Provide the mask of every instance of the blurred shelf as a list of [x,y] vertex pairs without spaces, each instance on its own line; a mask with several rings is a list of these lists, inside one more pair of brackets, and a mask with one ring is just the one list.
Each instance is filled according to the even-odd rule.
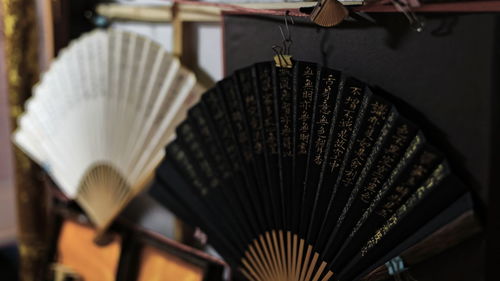
[[[312,7],[316,5],[317,1],[302,2],[244,3],[222,3],[183,1],[174,5],[170,4],[160,6],[144,5],[105,4],[98,4],[97,13],[110,19],[119,20],[139,21],[150,22],[171,22],[174,17],[174,12],[181,21],[190,22],[219,22],[223,12],[234,11],[245,11],[257,13],[260,10],[264,11],[275,10],[297,10],[303,7]],[[343,4],[348,6],[355,5],[361,5],[364,1],[342,1]]]
[[[291,10],[298,11],[299,8],[315,6],[316,2],[306,2],[240,3],[231,4],[206,2],[182,1],[173,4],[168,4],[160,6],[149,5],[99,4],[96,10],[98,14],[113,20],[137,21],[148,22],[172,22],[175,16],[177,20],[184,22],[220,22],[223,12],[238,12],[259,13],[259,9],[263,12],[274,10],[278,11]],[[491,1],[468,1],[437,3],[422,3],[421,6],[412,8],[413,12],[500,12],[500,1],[493,0]],[[364,1],[340,1],[347,6],[355,6],[350,9],[359,12],[400,12],[389,2],[367,4],[363,5]]]

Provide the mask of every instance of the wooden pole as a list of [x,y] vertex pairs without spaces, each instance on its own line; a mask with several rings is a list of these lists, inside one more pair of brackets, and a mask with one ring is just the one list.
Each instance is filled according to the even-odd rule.
[[184,34],[183,35],[184,27],[183,22],[180,17],[179,5],[175,2],[172,7],[172,16],[173,38],[173,55],[179,58],[182,63],[183,57],[183,52],[184,46],[183,42]]
[[[34,0],[2,0],[0,22],[2,34],[0,41],[2,51],[0,55],[6,67],[3,79],[6,83],[6,93],[9,99],[12,128],[16,129],[16,121],[23,109],[24,102],[31,94],[31,88],[38,79],[38,47],[36,9]],[[48,217],[48,194],[41,183],[40,178],[40,170],[20,149],[14,148],[16,196],[18,222],[17,229],[17,234],[20,258],[20,271],[19,280],[26,281],[45,280],[46,274],[48,245],[46,232]]]
[[39,66],[40,72],[46,71],[54,57],[54,32],[52,8],[52,4],[53,0],[36,0],[37,24],[38,29],[41,36],[38,36],[38,50]]

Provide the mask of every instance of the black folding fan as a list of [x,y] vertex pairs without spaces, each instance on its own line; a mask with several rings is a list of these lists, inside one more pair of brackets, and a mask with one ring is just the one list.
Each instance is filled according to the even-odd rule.
[[176,138],[166,147],[166,158],[157,169],[155,184],[151,189],[156,198],[188,223],[201,227],[207,234],[210,242],[228,262],[249,280],[261,281],[276,280],[351,280],[356,279],[431,233],[458,209],[470,208],[470,197],[463,184],[453,175],[443,155],[427,141],[417,126],[400,115],[391,103],[373,93],[365,84],[340,72],[311,63],[295,61],[292,68],[277,67],[271,62],[262,63],[237,71],[203,95],[200,102],[190,109],[187,119],[177,127]]

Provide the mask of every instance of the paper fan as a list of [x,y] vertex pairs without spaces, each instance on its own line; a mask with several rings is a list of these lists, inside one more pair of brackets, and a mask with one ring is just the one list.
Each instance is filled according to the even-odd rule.
[[34,160],[40,164],[68,197],[76,200],[84,209],[95,224],[102,229],[147,182],[153,170],[163,156],[163,147],[172,136],[176,125],[189,105],[196,100],[199,91],[193,74],[181,66],[179,60],[168,53],[157,44],[139,35],[117,30],[96,30],[71,43],[59,56],[43,76],[40,83],[34,87],[32,96],[25,105],[26,112],[18,119],[18,128],[14,135],[14,142]]
[[428,143],[416,125],[403,117],[386,99],[374,94],[365,84],[340,72],[305,62],[295,62],[292,69],[275,67],[270,61],[242,69],[222,81],[203,95],[200,102],[190,109],[187,119],[178,126],[176,139],[167,146],[167,156],[159,166],[151,194],[186,221],[201,228],[207,233],[209,241],[230,264],[249,280],[353,280],[422,239],[455,214],[471,207],[470,197],[463,185],[453,176],[443,155]]

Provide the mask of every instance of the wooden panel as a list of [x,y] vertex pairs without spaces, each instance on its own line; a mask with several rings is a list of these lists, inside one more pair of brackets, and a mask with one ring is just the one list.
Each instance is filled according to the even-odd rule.
[[116,238],[108,245],[101,247],[93,243],[93,240],[96,235],[96,231],[89,227],[70,221],[65,221],[62,226],[58,243],[58,257],[57,262],[69,267],[82,276],[84,281],[114,281],[116,274],[121,248],[120,239]]
[[[13,171],[12,162],[13,161],[11,149],[9,119],[7,89],[7,77],[5,43],[3,33],[0,37],[0,245],[14,241],[16,231],[15,222],[15,207],[14,203],[15,198],[14,193]],[[0,20],[0,30],[4,31],[2,19]],[[3,17],[3,10],[0,6],[0,17]]]
[[[0,77],[0,82],[0,163],[0,245],[11,242],[15,239],[16,228],[15,209],[14,181],[13,176],[12,157],[10,137],[9,118],[7,104],[7,98],[5,88],[6,85],[3,82],[4,77]],[[0,61],[0,68],[3,68],[3,61]],[[6,74],[0,69],[0,76]],[[0,60],[4,59],[0,56]]]
[[145,246],[142,252],[138,277],[137,281],[203,281],[203,269],[187,262],[177,257],[149,246]]

